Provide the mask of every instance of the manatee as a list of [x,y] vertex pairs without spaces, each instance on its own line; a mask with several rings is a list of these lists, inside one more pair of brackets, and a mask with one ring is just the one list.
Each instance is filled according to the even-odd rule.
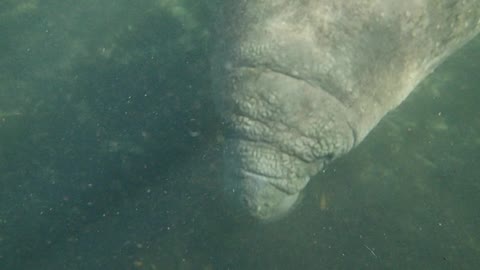
[[480,0],[368,0],[346,1],[324,0],[224,0],[216,22],[211,75],[218,113],[223,117],[225,128],[225,193],[242,209],[251,216],[262,221],[271,221],[283,216],[293,208],[310,178],[336,158],[347,153],[362,141],[383,116],[400,104],[419,83],[452,53],[471,39],[480,31]]

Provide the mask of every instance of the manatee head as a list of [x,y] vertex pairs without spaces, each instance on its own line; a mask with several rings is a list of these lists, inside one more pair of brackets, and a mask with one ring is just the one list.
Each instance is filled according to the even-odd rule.
[[225,162],[225,177],[227,193],[252,216],[265,221],[280,217],[292,208],[311,177],[320,171],[331,160],[347,152],[361,141],[386,113],[400,104],[423,78],[456,49],[480,32],[480,1],[419,0],[401,1],[344,1],[322,0],[291,1],[287,0],[225,0],[216,25],[216,39],[212,61],[212,78],[218,111],[225,121],[226,131]]

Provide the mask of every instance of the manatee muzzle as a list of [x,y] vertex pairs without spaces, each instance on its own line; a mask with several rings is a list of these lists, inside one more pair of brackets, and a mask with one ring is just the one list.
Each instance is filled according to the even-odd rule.
[[256,219],[264,222],[276,220],[284,216],[292,210],[298,203],[302,191],[309,181],[309,177],[307,173],[299,170],[302,168],[307,168],[303,161],[294,156],[281,152],[277,149],[261,142],[251,141],[236,138],[227,140],[225,156],[225,179],[226,183],[225,190],[230,198],[248,214]]
[[274,220],[286,214],[295,206],[302,191],[308,183],[311,176],[316,174],[330,161],[350,149],[354,143],[354,134],[347,109],[335,98],[321,88],[301,78],[263,68],[240,67],[230,70],[229,81],[223,86],[229,90],[224,92],[221,102],[222,114],[226,120],[225,169],[226,193],[252,216],[262,221]]

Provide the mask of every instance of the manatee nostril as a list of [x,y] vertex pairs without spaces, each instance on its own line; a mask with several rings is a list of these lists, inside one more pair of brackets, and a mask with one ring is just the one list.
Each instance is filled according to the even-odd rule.
[[333,160],[335,156],[335,154],[333,153],[329,153],[325,155],[324,158],[325,159],[329,161]]

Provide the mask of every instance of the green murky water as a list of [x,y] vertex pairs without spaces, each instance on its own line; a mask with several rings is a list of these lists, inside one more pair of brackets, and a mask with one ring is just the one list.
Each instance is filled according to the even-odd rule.
[[358,148],[332,164],[309,184],[302,204],[286,219],[267,225],[253,224],[223,204],[221,193],[221,142],[219,121],[212,108],[208,64],[209,24],[216,7],[207,1],[169,0],[113,1],[3,0],[0,7],[0,269],[352,269],[477,269],[480,265],[480,166],[480,114],[477,105],[480,100],[480,38],[476,39],[452,57],[433,74],[395,111],[389,114]]

